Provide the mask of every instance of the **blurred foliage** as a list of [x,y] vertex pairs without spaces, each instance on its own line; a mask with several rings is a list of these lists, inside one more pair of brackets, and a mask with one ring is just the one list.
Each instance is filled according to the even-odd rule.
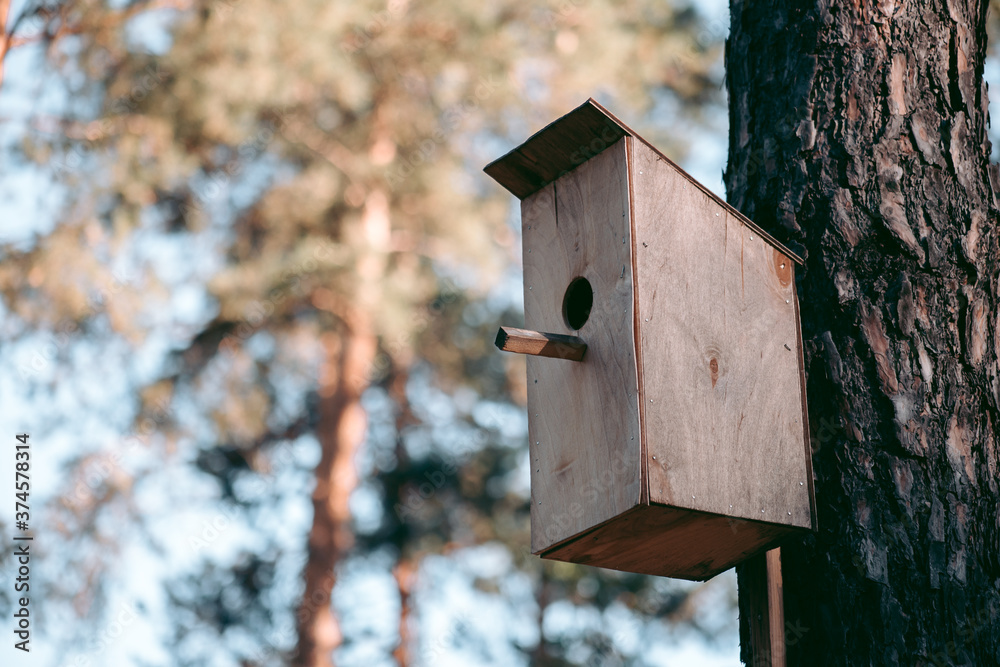
[[[523,360],[503,357],[491,345],[498,323],[518,324],[519,229],[510,196],[482,174],[480,168],[546,123],[594,95],[680,161],[686,137],[667,133],[675,123],[697,124],[720,101],[720,50],[726,27],[708,23],[690,6],[664,2],[568,0],[533,6],[507,0],[484,3],[231,0],[65,1],[31,5],[23,13],[55,76],[67,92],[62,110],[34,114],[11,163],[49,169],[64,205],[54,226],[1,250],[0,290],[15,339],[45,332],[59,339],[57,366],[87,340],[96,354],[161,355],[157,372],[139,371],[120,361],[132,396],[130,446],[83,446],[67,465],[65,494],[52,502],[50,520],[77,550],[67,560],[71,584],[50,584],[49,605],[68,600],[80,617],[101,617],[103,582],[115,577],[114,539],[124,523],[136,523],[153,544],[170,538],[151,522],[135,495],[174,462],[215,483],[214,509],[261,536],[223,561],[203,555],[191,570],[173,575],[166,588],[174,614],[162,634],[179,664],[208,664],[204,652],[228,657],[228,664],[280,664],[295,645],[287,629],[301,591],[279,573],[300,573],[305,544],[277,542],[260,527],[278,521],[285,497],[308,498],[310,465],[297,451],[314,449],[323,335],[340,336],[355,312],[370,320],[379,350],[367,376],[368,437],[359,458],[361,496],[378,501],[355,524],[354,556],[390,553],[401,582],[427,556],[490,543],[506,544],[515,571],[530,575],[541,614],[556,601],[600,612],[621,604],[641,623],[686,623],[712,637],[721,627],[698,620],[698,588],[566,564],[541,563],[528,553]],[[643,663],[641,654],[619,658],[610,630],[543,634],[543,641],[518,648],[538,665]],[[64,376],[28,371],[25,379],[39,392],[56,396]],[[409,660],[420,665],[427,640],[413,622]],[[476,588],[502,596],[502,581],[478,578]],[[344,634],[344,650],[365,638]]]

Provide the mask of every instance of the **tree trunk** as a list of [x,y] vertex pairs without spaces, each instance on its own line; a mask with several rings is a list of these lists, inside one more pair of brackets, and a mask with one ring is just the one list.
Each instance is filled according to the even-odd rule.
[[417,564],[407,558],[402,558],[393,569],[393,574],[396,581],[400,599],[400,613],[398,625],[399,642],[392,654],[397,663],[398,667],[408,667],[411,663],[410,647],[413,645],[411,633],[411,625],[413,621],[410,617],[412,588],[415,582],[418,568]]
[[319,422],[316,434],[321,446],[321,458],[315,470],[316,485],[312,495],[314,515],[309,537],[304,590],[297,614],[298,632],[298,648],[294,664],[303,667],[331,667],[333,651],[342,639],[331,605],[331,595],[335,580],[335,566],[353,545],[348,498],[358,483],[355,458],[364,436],[365,418],[360,402],[361,393],[367,385],[366,378],[375,355],[375,337],[357,316],[344,334],[326,333],[322,339],[326,360],[320,381]]
[[339,333],[329,332],[322,337],[325,362],[319,378],[320,416],[317,435],[321,446],[321,458],[315,470],[316,485],[313,494],[314,517],[309,539],[304,591],[297,615],[298,645],[294,663],[298,667],[332,667],[332,652],[341,641],[340,631],[331,606],[331,595],[335,579],[335,567],[351,547],[354,539],[350,524],[349,498],[358,483],[355,458],[364,438],[365,415],[359,399],[369,385],[377,351],[377,340],[372,311],[381,300],[381,286],[386,264],[385,254],[390,228],[388,198],[382,189],[374,189],[367,196],[361,221],[361,230],[367,248],[358,254],[356,266],[357,285],[350,303],[327,289],[315,290],[312,300],[316,307],[333,313],[344,325]]
[[0,87],[2,87],[5,63],[10,44],[11,36],[7,34],[10,28],[9,23],[10,7],[11,3],[10,0],[0,0]]
[[550,603],[550,590],[551,584],[547,575],[544,561],[539,568],[539,580],[537,597],[537,601],[539,608],[538,621],[539,640],[537,646],[531,651],[531,664],[537,666],[542,666],[548,663],[549,659],[544,630],[544,618],[546,610]]
[[988,3],[959,0],[852,2],[731,1],[732,28],[726,52],[731,128],[726,184],[730,203],[807,257],[799,282],[818,511],[818,532],[782,547],[788,665],[1000,665],[1000,458],[995,434],[998,417],[998,253],[994,170],[989,164],[986,88],[982,78],[986,46],[985,17]]

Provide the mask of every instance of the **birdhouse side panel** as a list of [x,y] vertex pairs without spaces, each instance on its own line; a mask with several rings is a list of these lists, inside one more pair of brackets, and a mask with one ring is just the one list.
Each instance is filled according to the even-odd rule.
[[[627,511],[640,501],[640,446],[635,349],[630,218],[625,142],[624,138],[522,201],[525,327],[531,330],[579,336],[588,346],[582,362],[534,356],[527,357],[527,374],[531,475],[532,551],[538,553]],[[593,293],[589,312],[584,319],[587,288]],[[575,280],[577,290],[567,302],[567,291]]]
[[793,262],[788,257],[645,146],[636,141],[632,167],[636,237],[639,320],[649,492],[651,501],[710,513],[800,527],[810,527],[812,517],[805,437]]

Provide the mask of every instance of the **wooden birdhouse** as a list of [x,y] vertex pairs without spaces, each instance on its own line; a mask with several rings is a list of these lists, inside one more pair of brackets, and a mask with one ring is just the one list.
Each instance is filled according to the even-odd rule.
[[520,199],[523,243],[525,330],[502,327],[496,343],[502,349],[526,354],[531,472],[531,547],[540,557],[633,572],[701,580],[725,570],[790,535],[814,528],[815,515],[795,274],[799,258],[694,179],[591,99],[486,167],[484,171]]

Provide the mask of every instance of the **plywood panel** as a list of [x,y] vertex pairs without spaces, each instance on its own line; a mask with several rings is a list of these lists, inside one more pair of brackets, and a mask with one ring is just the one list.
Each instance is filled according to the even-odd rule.
[[[613,146],[522,201],[525,327],[531,330],[579,336],[588,346],[582,362],[531,356],[527,359],[529,426],[532,487],[532,548],[535,553],[632,508],[640,499],[640,443],[634,337],[631,243],[625,140],[620,138]],[[593,306],[588,320],[577,332],[570,329],[562,313],[564,294],[572,279],[585,276],[593,288]]]
[[640,142],[634,142],[632,168],[644,419],[650,500],[674,506],[796,526],[811,526],[811,510],[803,422],[793,262]]
[[542,554],[546,558],[630,572],[695,580],[705,580],[743,561],[785,537],[804,529],[764,522],[736,520],[727,517],[655,505],[638,505],[624,515],[593,529]]
[[539,189],[615,143],[621,136],[627,136],[643,144],[696,188],[749,227],[757,231],[774,246],[801,265],[803,260],[795,255],[721,198],[687,173],[596,101],[591,98],[579,107],[553,122],[533,135],[522,144],[486,166],[484,171],[520,199],[524,199]]
[[584,104],[550,124],[535,134],[518,147],[486,166],[484,171],[521,200],[616,143],[629,132],[592,99]]

